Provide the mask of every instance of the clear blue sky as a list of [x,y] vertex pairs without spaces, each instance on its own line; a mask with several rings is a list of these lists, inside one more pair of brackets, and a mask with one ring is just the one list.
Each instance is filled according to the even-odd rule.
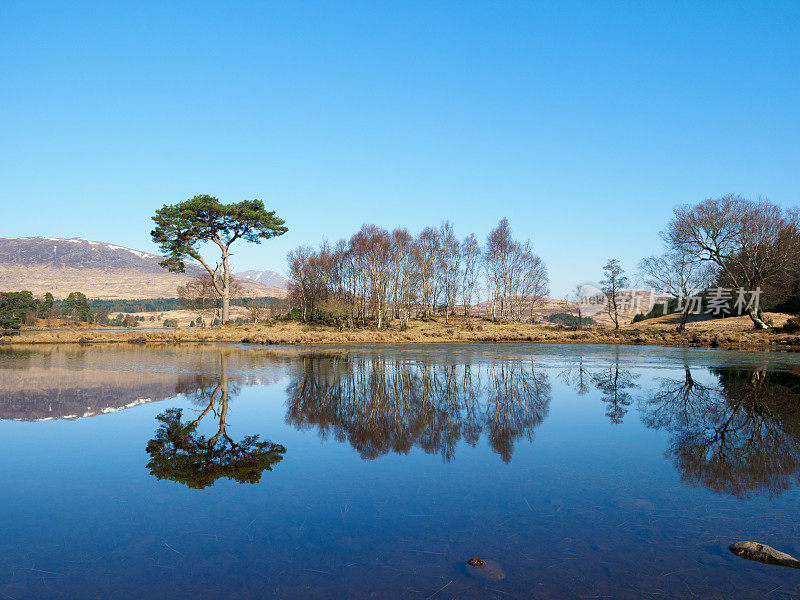
[[319,2],[54,3],[3,0],[0,5],[0,236],[79,236],[153,251],[150,216],[160,206],[207,192],[227,202],[260,197],[288,223],[290,233],[262,245],[238,248],[235,267],[283,270],[285,251],[299,244],[348,236],[365,222],[413,230],[450,218],[461,236],[474,231],[481,239],[500,218],[507,215],[518,238],[531,238],[550,270],[554,297],[576,282],[598,278],[604,259],[617,256],[631,273],[641,257],[659,250],[657,236],[674,205],[732,192],[768,198],[785,206],[800,204],[800,3],[442,2]]

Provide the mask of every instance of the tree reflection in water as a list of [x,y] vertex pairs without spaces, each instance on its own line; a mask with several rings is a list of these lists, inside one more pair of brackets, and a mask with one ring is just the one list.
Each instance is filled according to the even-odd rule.
[[626,413],[633,400],[630,390],[639,386],[634,381],[640,376],[629,369],[621,367],[618,359],[612,364],[593,375],[593,381],[596,388],[601,392],[603,401],[607,406],[606,415],[612,424],[621,424]]
[[579,356],[576,365],[561,372],[559,376],[562,381],[574,388],[578,395],[585,395],[589,393],[593,385],[601,394],[601,400],[607,405],[606,415],[612,424],[621,424],[630,406],[634,400],[631,391],[639,387],[636,381],[641,375],[622,365],[618,348],[614,359],[608,365],[592,371],[584,363],[584,356]]
[[[436,360],[324,354],[300,356],[286,364],[291,378],[287,390],[286,423],[302,430],[316,429],[321,437],[347,441],[367,460],[392,452],[404,454],[416,447],[451,461],[461,441],[475,447],[482,435],[505,463],[510,461],[518,439],[533,440],[535,431],[548,414],[552,391],[548,376],[528,359],[494,358],[487,362],[452,364]],[[712,369],[701,376],[686,366],[682,377],[657,379],[655,385],[640,386],[637,373],[617,356],[605,365],[588,368],[580,356],[575,366],[559,375],[581,395],[598,394],[607,405],[606,414],[612,423],[621,423],[639,389],[642,421],[650,428],[669,431],[668,454],[687,482],[740,498],[762,493],[778,494],[800,483],[800,377],[797,373],[759,370]],[[282,445],[261,441],[256,434],[236,443],[226,432],[228,401],[239,389],[227,373],[227,355],[220,354],[219,376],[199,375],[182,380],[180,391],[192,393],[200,407],[197,418],[185,423],[180,409],[171,409],[158,416],[160,427],[147,447],[151,474],[198,488],[209,486],[222,476],[242,482],[257,482],[286,452]],[[197,432],[202,421],[216,423],[208,438]],[[708,383],[708,372],[716,381]]]
[[[281,460],[286,450],[282,445],[259,440],[259,435],[249,435],[237,443],[227,434],[227,418],[229,397],[236,395],[240,389],[228,378],[228,355],[221,351],[219,376],[213,383],[207,374],[200,374],[193,382],[186,382],[186,390],[194,390],[194,400],[204,407],[197,418],[187,423],[182,422],[182,409],[172,408],[160,414],[157,419],[161,424],[146,449],[150,457],[147,467],[152,475],[160,479],[168,479],[198,490],[212,485],[222,476],[242,483],[258,483],[264,470],[272,470],[272,466]],[[217,422],[217,430],[209,439],[198,433],[197,428],[208,415],[213,415]]]
[[515,360],[499,360],[486,364],[446,364],[428,360],[410,361],[380,357],[310,356],[302,359],[287,389],[287,422],[299,429],[317,428],[324,439],[331,435],[339,441],[347,441],[366,459],[373,459],[389,452],[406,453],[415,446],[431,454],[440,454],[445,461],[452,460],[459,440],[475,446],[483,433],[504,462],[510,462],[516,440],[524,437],[532,442],[535,429],[547,415],[551,390],[546,374],[534,371],[532,365]]
[[788,372],[770,372],[755,370],[711,369],[717,380],[717,385],[701,385],[695,379],[687,366],[682,379],[661,378],[658,387],[643,404],[643,420],[648,427],[669,430],[671,437],[667,454],[671,455],[685,482],[702,485],[716,492],[742,497],[763,493],[777,495],[800,482],[800,375]]

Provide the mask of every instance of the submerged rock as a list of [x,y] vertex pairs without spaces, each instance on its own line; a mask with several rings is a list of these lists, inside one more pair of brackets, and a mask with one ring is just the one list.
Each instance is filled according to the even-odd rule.
[[769,546],[759,543],[747,541],[733,543],[728,549],[736,555],[745,559],[760,562],[771,565],[796,568],[800,568],[800,561],[790,555],[777,550]]
[[467,571],[469,575],[477,578],[491,580],[500,580],[506,578],[506,573],[498,563],[490,559],[482,559],[475,557],[467,561]]

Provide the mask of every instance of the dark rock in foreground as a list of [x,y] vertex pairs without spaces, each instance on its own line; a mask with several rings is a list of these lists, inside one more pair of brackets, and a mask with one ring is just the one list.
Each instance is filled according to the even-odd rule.
[[469,575],[477,578],[491,580],[500,580],[505,578],[506,574],[502,567],[496,562],[490,559],[482,559],[475,557],[467,561],[467,571]]
[[766,545],[754,542],[746,541],[734,543],[729,547],[730,551],[738,556],[746,559],[771,565],[796,568],[800,568],[800,560]]

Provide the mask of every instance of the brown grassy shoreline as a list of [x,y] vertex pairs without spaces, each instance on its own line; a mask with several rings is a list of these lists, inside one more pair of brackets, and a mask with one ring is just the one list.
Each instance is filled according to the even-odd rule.
[[412,321],[406,331],[393,326],[385,330],[366,329],[342,330],[332,327],[289,322],[204,329],[184,329],[159,331],[115,330],[92,332],[80,330],[38,333],[23,331],[17,335],[0,337],[0,343],[5,345],[78,343],[82,344],[123,343],[157,344],[240,343],[263,345],[358,344],[410,344],[511,342],[651,345],[674,347],[713,347],[743,350],[787,350],[800,351],[800,335],[782,333],[776,330],[764,331],[751,331],[693,328],[680,334],[672,329],[628,326],[617,331],[601,328],[573,329],[514,323],[495,323],[485,319],[468,320],[461,318],[449,324],[439,321]]

